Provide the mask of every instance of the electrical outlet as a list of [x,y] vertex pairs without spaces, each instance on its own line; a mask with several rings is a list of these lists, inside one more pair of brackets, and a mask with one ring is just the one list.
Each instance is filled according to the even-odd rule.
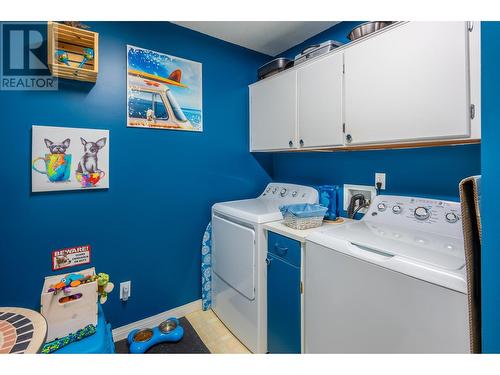
[[375,173],[375,186],[377,186],[377,183],[381,183],[381,190],[385,190],[386,188],[386,174],[384,173]]
[[128,299],[131,295],[131,281],[120,282],[120,299],[123,301],[127,301]]

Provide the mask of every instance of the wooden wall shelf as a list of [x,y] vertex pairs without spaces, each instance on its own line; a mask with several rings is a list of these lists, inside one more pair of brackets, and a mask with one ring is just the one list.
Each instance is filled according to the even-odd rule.
[[477,144],[481,143],[481,139],[464,139],[462,140],[450,140],[432,141],[422,142],[400,143],[377,145],[365,145],[343,146],[333,148],[313,149],[287,150],[281,152],[322,152],[357,151],[378,150],[399,149],[420,148],[464,145]]
[[[96,82],[98,73],[98,33],[85,30],[50,21],[48,23],[48,66],[53,76],[62,78],[90,82]],[[85,49],[93,49],[93,58],[87,60],[83,66],[78,67],[84,58],[85,53]],[[56,55],[58,51],[65,51],[67,58],[67,64],[60,61]]]

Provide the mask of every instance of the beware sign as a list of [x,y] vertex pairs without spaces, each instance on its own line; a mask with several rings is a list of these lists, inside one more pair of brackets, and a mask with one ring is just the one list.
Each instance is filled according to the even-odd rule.
[[74,266],[86,264],[90,263],[90,259],[91,251],[90,245],[85,245],[83,246],[73,247],[64,249],[56,250],[52,251],[52,269],[53,271]]

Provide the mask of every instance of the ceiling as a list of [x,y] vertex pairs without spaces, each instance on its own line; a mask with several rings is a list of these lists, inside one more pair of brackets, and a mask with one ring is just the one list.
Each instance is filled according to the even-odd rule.
[[269,55],[274,56],[337,24],[337,21],[182,21],[173,23],[244,47]]

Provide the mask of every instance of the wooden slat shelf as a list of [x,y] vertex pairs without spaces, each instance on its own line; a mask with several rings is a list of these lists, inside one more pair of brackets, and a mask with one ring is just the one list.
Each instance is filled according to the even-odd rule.
[[284,150],[280,152],[323,152],[354,151],[377,150],[400,149],[420,148],[429,147],[449,146],[453,146],[475,144],[481,144],[481,139],[465,139],[463,140],[444,140],[438,141],[418,142],[377,145],[365,145],[343,146],[333,148],[313,149],[288,150]]
[[[48,23],[48,66],[53,76],[63,78],[91,82],[96,82],[98,73],[98,33],[93,32],[50,21]],[[93,59],[89,59],[81,68],[78,67],[84,56],[84,49],[91,48],[94,55]],[[64,63],[59,61],[55,53],[59,50],[66,52],[68,59],[69,66]]]

